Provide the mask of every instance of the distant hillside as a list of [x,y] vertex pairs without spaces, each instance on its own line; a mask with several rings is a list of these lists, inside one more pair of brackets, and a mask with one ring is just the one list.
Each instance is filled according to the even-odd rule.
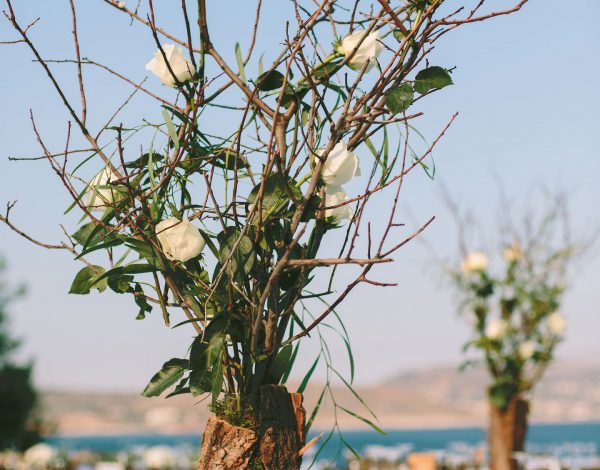
[[[470,370],[462,373],[451,367],[439,367],[402,374],[374,387],[359,387],[357,391],[378,417],[381,425],[388,428],[422,428],[484,425],[487,412],[485,397],[485,376],[482,371]],[[189,396],[179,396],[168,399],[158,398],[149,399],[133,394],[108,394],[49,391],[43,394],[43,406],[49,418],[56,423],[59,432],[65,434],[163,433],[199,433],[208,415],[205,402]],[[537,390],[531,420],[538,422],[559,422],[600,420],[600,366],[586,366],[562,363],[550,368]],[[335,386],[334,391],[337,403],[357,412],[361,412],[361,407],[349,390]],[[327,428],[334,422],[334,415],[330,400],[324,403],[315,423],[316,428]],[[321,391],[320,387],[314,386],[305,391],[306,407],[310,413]],[[357,419],[340,412],[337,420],[346,428],[363,427]]]

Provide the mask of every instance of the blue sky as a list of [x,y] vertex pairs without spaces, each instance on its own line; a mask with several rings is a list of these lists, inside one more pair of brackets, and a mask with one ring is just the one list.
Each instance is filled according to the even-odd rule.
[[[432,140],[456,110],[461,114],[435,152],[437,175],[433,182],[420,173],[408,179],[401,197],[401,214],[410,226],[435,214],[436,220],[424,235],[442,256],[452,258],[456,247],[453,222],[439,194],[442,183],[462,206],[475,214],[478,228],[492,237],[499,202],[496,180],[499,176],[512,200],[538,207],[542,199],[534,196],[540,185],[570,192],[575,228],[584,232],[599,221],[600,123],[599,117],[600,33],[594,21],[600,13],[600,2],[584,0],[569,5],[557,0],[532,0],[520,13],[456,30],[439,42],[433,57],[440,66],[453,67],[454,85],[431,97],[420,107],[427,113],[414,124]],[[28,296],[11,307],[13,329],[26,341],[21,356],[36,360],[36,380],[42,387],[139,390],[164,360],[184,354],[192,333],[182,329],[170,331],[163,327],[158,314],[143,322],[136,321],[130,299],[111,294],[72,297],[66,293],[79,266],[63,253],[43,251],[0,226],[0,251],[8,261],[10,281],[28,285]],[[417,241],[400,250],[395,265],[380,268],[377,278],[400,283],[394,288],[359,287],[340,309],[353,343],[358,383],[374,383],[404,370],[443,364],[459,364],[461,346],[468,334],[466,325],[456,315],[453,299],[427,249]],[[7,157],[39,155],[27,115],[31,106],[44,136],[57,150],[63,147],[67,116],[40,69],[24,46],[0,46],[0,61],[3,67],[0,115],[0,202],[18,199],[13,221],[28,231],[52,243],[60,238],[58,223],[75,224],[61,215],[68,204],[67,196],[45,162],[10,163]],[[82,55],[111,64],[138,81],[145,76],[144,66],[155,50],[152,37],[100,1],[79,3]],[[559,357],[581,360],[599,355],[600,297],[597,287],[600,265],[597,257],[591,257],[573,276],[563,310],[570,320],[569,337],[559,350]],[[42,19],[31,32],[45,57],[60,58],[72,55],[68,2],[27,1],[16,6],[26,24],[39,15]],[[229,15],[232,10],[243,13],[244,0],[214,5],[213,17],[228,23],[225,29],[213,28],[217,43],[231,60],[234,42],[247,43],[249,28],[245,14]],[[114,103],[125,98],[128,90],[97,71],[85,72],[90,84],[90,120],[101,123],[109,116]],[[139,98],[123,115],[124,122],[161,112],[153,102]],[[284,26],[269,20],[257,46],[267,49],[274,34],[278,38]],[[272,19],[289,13],[287,1],[267,0],[267,11]],[[315,344],[308,344],[301,349],[298,375],[314,360]],[[58,73],[75,100],[78,96],[72,68],[62,68]],[[176,32],[181,20],[160,2],[163,23]],[[4,18],[0,22],[0,41],[15,38]],[[345,362],[343,344],[333,344],[340,364]],[[164,94],[159,84],[150,77],[149,87]],[[507,4],[498,0],[490,2],[491,7]]]

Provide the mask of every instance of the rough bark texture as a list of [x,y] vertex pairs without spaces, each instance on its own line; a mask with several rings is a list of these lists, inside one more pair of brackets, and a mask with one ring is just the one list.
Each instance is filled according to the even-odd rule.
[[259,457],[266,470],[285,469],[294,470],[300,467],[299,451],[304,445],[305,412],[302,406],[302,394],[290,394],[284,386],[268,385],[261,388],[260,422],[259,437],[260,441],[259,450]]
[[257,458],[266,470],[299,470],[301,462],[299,452],[305,443],[305,413],[302,394],[288,393],[284,386],[266,385],[261,388],[259,423],[258,431],[232,425],[213,416],[207,423],[203,438],[198,470],[248,470],[251,459]]
[[255,448],[258,441],[258,437],[255,432],[250,429],[234,426],[213,416],[208,420],[202,440],[201,452],[198,469],[205,470],[243,469],[247,468],[250,461],[255,452]]
[[490,422],[489,433],[490,465],[491,470],[517,470],[517,463],[513,457],[513,452],[523,451],[525,443],[527,427],[527,419],[529,408],[528,402],[518,397],[514,397],[511,401],[506,409],[502,409],[490,403]]

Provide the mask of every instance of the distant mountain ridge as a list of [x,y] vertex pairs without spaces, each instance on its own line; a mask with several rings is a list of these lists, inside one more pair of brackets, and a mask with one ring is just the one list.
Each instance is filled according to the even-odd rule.
[[[476,426],[485,426],[487,411],[485,395],[486,376],[482,370],[471,369],[461,372],[453,367],[436,367],[412,372],[402,373],[381,384],[370,387],[357,387],[357,391],[377,416],[381,425],[386,428],[422,428]],[[208,416],[206,402],[190,396],[177,396],[169,399],[157,398],[147,399],[132,393],[94,393],[59,391],[42,392],[42,401],[45,412],[56,425],[58,433],[80,435],[135,433],[200,433]],[[563,362],[552,366],[535,392],[531,418],[535,422],[600,421],[600,365],[582,365]],[[337,403],[359,413],[361,406],[347,389],[336,386],[334,390]],[[331,403],[323,403],[314,427],[326,429],[335,421]],[[306,408],[310,411],[322,390],[318,385],[313,385],[305,391]],[[338,421],[345,429],[365,427],[355,418],[338,411]]]

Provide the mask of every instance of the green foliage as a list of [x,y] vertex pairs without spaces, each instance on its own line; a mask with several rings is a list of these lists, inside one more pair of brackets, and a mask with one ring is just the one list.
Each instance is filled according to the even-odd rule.
[[78,272],[70,288],[69,293],[74,294],[80,294],[82,295],[89,294],[92,288],[97,289],[100,293],[107,289],[108,283],[106,278],[99,279],[106,271],[102,266],[93,266],[87,266]]
[[268,71],[260,75],[256,80],[258,89],[262,91],[272,91],[278,89],[282,87],[285,79],[284,75],[280,72],[276,70],[271,70],[273,71]]
[[189,361],[184,359],[171,359],[164,364],[161,370],[154,375],[142,393],[143,396],[148,397],[159,396],[166,390],[179,381],[182,377],[184,373],[189,367]]
[[[511,245],[505,243],[501,248],[503,264],[493,270],[488,266],[489,260],[481,253],[472,253],[463,260],[461,270],[450,269],[450,276],[461,295],[463,309],[474,318],[473,335],[465,345],[464,350],[479,350],[483,360],[468,360],[464,365],[484,363],[492,379],[488,391],[490,402],[502,409],[506,408],[513,398],[531,390],[540,378],[553,357],[554,349],[563,338],[562,325],[564,321],[558,312],[565,289],[565,277],[567,269],[577,251],[564,235],[558,236],[559,232],[570,233],[554,207],[540,218],[529,215],[524,218],[523,226],[528,228],[523,236],[515,231],[509,235],[513,238]],[[486,259],[482,265],[482,256]]]
[[418,72],[415,78],[414,87],[415,91],[421,94],[425,94],[431,91],[431,90],[440,89],[453,84],[453,82],[447,70],[437,66],[429,67]]
[[398,86],[389,89],[385,95],[385,101],[386,105],[391,112],[395,114],[403,112],[410,107],[414,99],[414,91],[411,85],[407,83],[403,83]]
[[[32,371],[32,365],[19,365],[14,363],[12,355],[21,343],[10,335],[6,319],[6,310],[11,301],[20,294],[21,290],[12,292],[0,277],[0,450],[13,448],[23,450],[40,441],[39,419],[37,410],[38,396],[31,379]],[[4,270],[4,262],[0,257],[0,276]]]

